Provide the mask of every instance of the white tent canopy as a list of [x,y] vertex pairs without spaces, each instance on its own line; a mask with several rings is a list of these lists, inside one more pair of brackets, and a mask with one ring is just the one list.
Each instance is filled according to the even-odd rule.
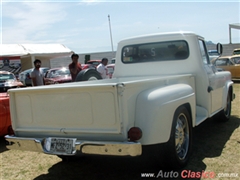
[[42,62],[42,66],[45,67],[50,67],[50,60],[55,58],[62,57],[68,57],[74,52],[62,44],[0,44],[0,57],[9,57],[20,56],[22,70],[28,69],[33,67],[33,63],[35,59],[40,59]]
[[62,56],[62,54],[68,55],[74,52],[65,46],[61,44],[0,44],[0,56],[12,56],[35,55],[48,55],[53,57],[57,57]]
[[0,56],[18,56],[27,55],[27,51],[23,48],[24,47],[18,44],[0,44]]

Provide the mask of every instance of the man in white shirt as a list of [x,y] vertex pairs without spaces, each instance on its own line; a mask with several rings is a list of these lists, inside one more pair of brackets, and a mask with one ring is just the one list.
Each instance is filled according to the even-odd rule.
[[99,72],[102,77],[102,79],[107,79],[108,78],[108,74],[106,66],[108,63],[108,59],[107,58],[103,58],[101,62],[97,67],[97,71]]

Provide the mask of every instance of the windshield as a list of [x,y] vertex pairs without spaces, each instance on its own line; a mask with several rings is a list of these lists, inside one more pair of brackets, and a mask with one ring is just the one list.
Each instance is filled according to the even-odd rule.
[[189,54],[189,50],[187,42],[183,40],[179,40],[181,41],[175,41],[161,42],[153,43],[139,44],[127,46],[123,47],[122,52],[122,59],[123,63],[132,63],[145,62],[156,61],[177,60],[182,60],[188,58]]
[[5,80],[3,81],[8,80],[14,80],[15,78],[13,74],[0,74],[0,80]]
[[51,70],[51,71],[47,73],[47,78],[51,78],[63,76],[70,75],[70,73],[69,69],[61,69],[57,70]]
[[240,48],[239,50],[235,50],[233,51],[233,55],[240,55]]
[[231,59],[233,60],[235,64],[240,64],[240,57],[235,57]]

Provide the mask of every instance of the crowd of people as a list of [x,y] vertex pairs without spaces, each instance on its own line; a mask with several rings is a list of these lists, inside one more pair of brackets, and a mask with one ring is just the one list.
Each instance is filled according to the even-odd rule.
[[[45,85],[44,80],[44,76],[40,69],[41,65],[41,60],[37,59],[34,61],[34,65],[35,67],[31,73],[32,85],[33,86],[40,86]],[[72,82],[75,82],[77,76],[80,71],[82,70],[81,65],[78,61],[79,59],[79,55],[74,53],[71,57],[72,61],[73,62],[69,64],[68,68],[69,68],[72,80]],[[108,60],[107,58],[103,58],[101,61],[101,62],[96,68],[96,69],[99,73],[101,75],[102,79],[107,79],[108,77],[108,72],[106,66],[108,64]]]

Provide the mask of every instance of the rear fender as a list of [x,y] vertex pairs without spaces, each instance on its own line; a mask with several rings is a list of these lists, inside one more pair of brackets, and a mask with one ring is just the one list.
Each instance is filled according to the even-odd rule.
[[195,121],[195,116],[196,112],[195,108],[196,104],[195,95],[194,91],[190,85],[184,84],[178,84],[174,85],[166,86],[154,89],[150,89],[142,92],[138,95],[136,105],[136,116],[135,126],[141,128],[142,132],[142,138],[138,141],[145,145],[155,144],[167,142],[169,140],[173,118],[176,109],[181,105],[185,105],[189,111],[190,116],[191,114],[192,121]]

